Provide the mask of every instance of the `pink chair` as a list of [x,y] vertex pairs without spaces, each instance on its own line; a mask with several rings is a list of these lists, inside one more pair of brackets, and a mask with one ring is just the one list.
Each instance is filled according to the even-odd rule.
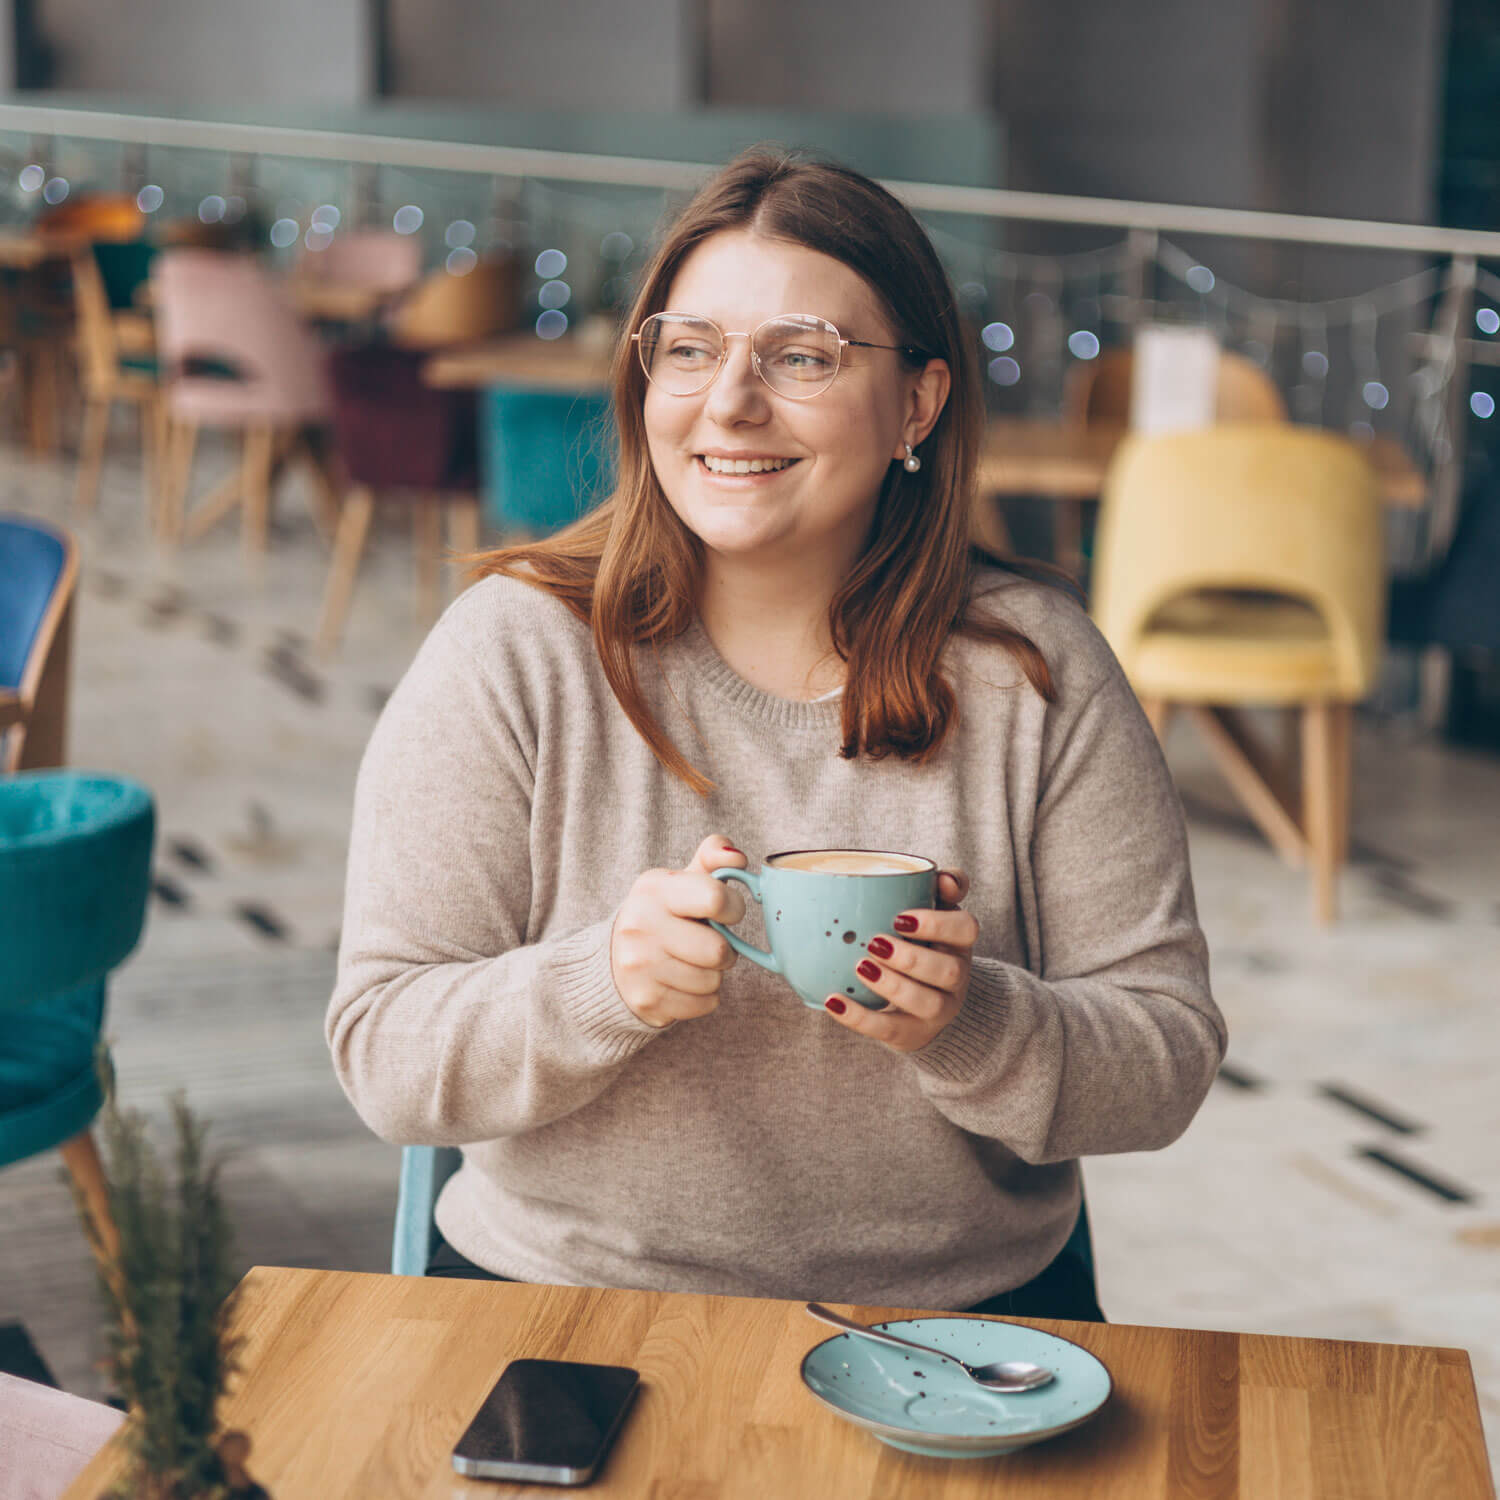
[[394,294],[414,284],[422,272],[422,250],[417,237],[386,230],[363,230],[336,234],[324,250],[304,253],[298,261],[296,274],[299,278],[366,287]]
[[[180,249],[161,252],[153,264],[151,279],[169,434],[159,506],[159,531],[166,541],[199,535],[242,503],[246,549],[258,555],[266,550],[273,479],[284,462],[296,456],[313,466],[320,523],[330,535],[337,510],[336,491],[306,441],[308,429],[329,421],[331,401],[321,348],[284,299],[272,278],[251,257],[223,251]],[[243,460],[235,474],[186,516],[186,494],[199,427],[233,428],[243,433]]]
[[119,1410],[0,1372],[0,1500],[57,1500],[125,1419]]

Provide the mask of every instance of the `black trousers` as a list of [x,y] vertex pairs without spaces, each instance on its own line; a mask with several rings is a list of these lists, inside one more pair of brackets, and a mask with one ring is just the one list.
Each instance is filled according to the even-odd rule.
[[[954,1310],[989,1315],[1061,1319],[1102,1323],[1106,1320],[1098,1304],[1092,1269],[1079,1257],[1065,1249],[1034,1279],[1010,1291],[999,1293],[970,1308]],[[463,1256],[439,1236],[428,1262],[426,1274],[433,1277],[497,1281],[511,1280],[490,1273]]]

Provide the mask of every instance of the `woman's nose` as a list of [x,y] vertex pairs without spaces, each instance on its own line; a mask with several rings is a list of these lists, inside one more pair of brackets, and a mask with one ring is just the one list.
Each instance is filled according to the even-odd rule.
[[766,406],[764,385],[754,368],[748,339],[732,337],[726,341],[724,362],[709,389],[706,410],[711,419],[724,423],[760,420],[764,415]]

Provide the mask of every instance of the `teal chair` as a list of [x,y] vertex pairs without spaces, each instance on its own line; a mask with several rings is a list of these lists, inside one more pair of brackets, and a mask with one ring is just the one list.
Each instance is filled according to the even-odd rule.
[[[457,1148],[445,1147],[408,1146],[403,1149],[392,1257],[392,1274],[423,1276],[436,1240],[434,1213],[440,1189],[461,1163],[461,1153]],[[1079,1214],[1063,1252],[1077,1256],[1086,1268],[1091,1284],[1096,1277],[1086,1203],[1081,1203]]]
[[99,1158],[89,1127],[104,1102],[97,1058],[105,1010],[107,975],[133,951],[142,930],[149,888],[155,817],[153,801],[147,789],[125,778],[72,770],[40,770],[0,778],[0,1086],[0,1168],[56,1147],[82,1196],[102,1245],[116,1244]]
[[601,500],[612,484],[612,433],[608,398],[601,392],[552,391],[493,386],[483,392],[480,419],[480,458],[484,508],[489,525],[501,533],[519,531],[535,535],[546,535],[572,522]]
[[392,1255],[392,1274],[423,1277],[436,1239],[434,1212],[441,1187],[461,1164],[461,1153],[458,1148],[445,1147],[410,1146],[403,1148]]

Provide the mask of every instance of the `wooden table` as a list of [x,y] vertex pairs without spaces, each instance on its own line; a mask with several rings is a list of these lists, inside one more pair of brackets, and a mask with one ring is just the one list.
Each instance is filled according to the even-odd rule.
[[548,342],[529,332],[509,335],[437,354],[424,365],[423,378],[430,385],[446,388],[477,388],[494,384],[513,384],[545,389],[584,391],[605,389],[609,381],[612,346],[593,344],[571,334]]
[[[461,1480],[449,1467],[450,1450],[506,1362],[519,1356],[630,1364],[643,1374],[642,1391],[590,1495],[660,1500],[900,1500],[904,1497],[1124,1500],[1494,1500],[1468,1355],[1457,1350],[1077,1323],[1035,1323],[1095,1351],[1112,1372],[1115,1390],[1099,1416],[1075,1431],[1004,1458],[946,1461],[901,1454],[827,1411],[799,1383],[799,1360],[827,1334],[794,1302],[256,1268],[247,1276],[234,1330],[246,1336],[243,1377],[222,1415],[252,1436],[251,1471],[277,1500],[438,1497],[450,1500],[556,1495],[556,1488]],[[66,1500],[95,1500],[120,1469],[113,1441],[68,1489]],[[868,1320],[904,1315],[901,1309],[858,1307],[852,1313]]]
[[73,233],[60,233],[27,226],[0,228],[0,269],[31,270],[51,260],[65,259],[79,246],[87,243],[86,237]]
[[[978,471],[978,489],[993,495],[1039,495],[1058,500],[1086,500],[1098,497],[1110,460],[1128,432],[1124,427],[1082,425],[1020,418],[993,417],[987,422]],[[1358,444],[1374,466],[1384,504],[1399,508],[1419,508],[1425,503],[1426,481],[1401,445],[1388,437],[1379,436]]]

